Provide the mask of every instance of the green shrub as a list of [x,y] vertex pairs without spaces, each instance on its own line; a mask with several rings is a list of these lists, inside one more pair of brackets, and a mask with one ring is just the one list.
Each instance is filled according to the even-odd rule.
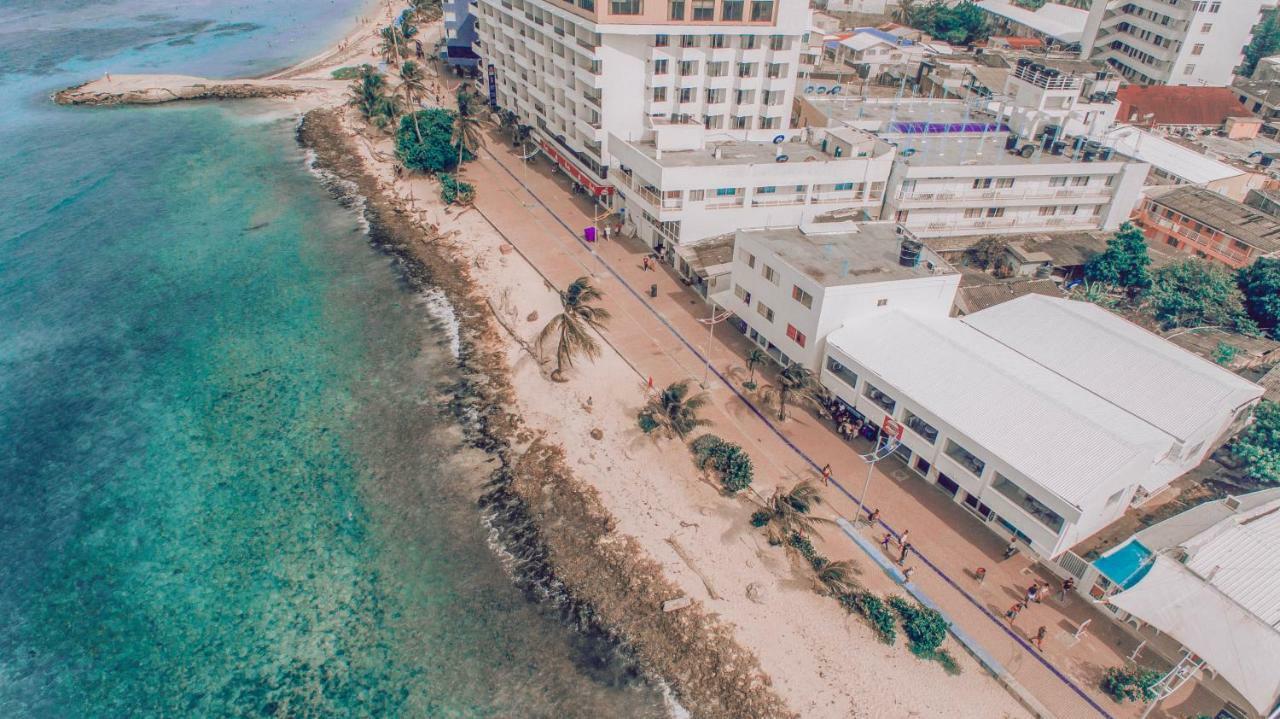
[[[458,163],[458,148],[453,143],[454,112],[438,108],[431,108],[402,116],[396,135],[396,155],[404,166],[414,170],[432,173],[444,172],[454,169]],[[463,160],[473,159],[473,154],[464,150]]]
[[960,666],[952,655],[946,649],[940,649],[932,653],[931,659],[939,663],[947,674],[953,676],[959,676],[962,672]]
[[441,188],[441,198],[447,204],[455,204],[466,205],[474,201],[475,193],[474,186],[469,183],[457,180],[453,174],[444,173],[439,176]]
[[709,466],[720,475],[721,483],[729,493],[734,494],[749,487],[753,479],[753,466],[749,456],[741,447],[733,443],[727,442],[712,434],[704,434],[693,441],[690,446],[695,462],[700,469],[705,469]]
[[894,644],[896,639],[896,624],[893,616],[882,600],[870,591],[862,591],[841,595],[838,601],[848,612],[860,614],[867,619],[881,641],[890,645]]
[[641,412],[638,416],[638,424],[640,428],[645,434],[649,434],[659,427],[659,423],[648,412]]
[[1153,688],[1162,676],[1159,672],[1144,668],[1137,668],[1132,670],[1116,667],[1111,667],[1106,670],[1099,687],[1114,700],[1119,703],[1136,701],[1145,702],[1154,700],[1157,695]]
[[344,66],[332,71],[331,78],[338,80],[352,80],[357,79],[360,75],[360,68],[355,66]]
[[894,595],[889,600],[889,604],[902,619],[904,632],[907,636],[912,653],[923,658],[933,658],[938,647],[945,641],[948,631],[948,624],[945,618],[937,611],[907,600],[900,596]]
[[766,526],[770,521],[772,516],[771,512],[764,510],[758,510],[752,514],[750,522],[752,526],[758,528]]
[[712,458],[713,452],[725,442],[718,436],[708,433],[700,436],[694,440],[690,445],[690,449],[694,456],[695,463],[700,469],[704,469]]

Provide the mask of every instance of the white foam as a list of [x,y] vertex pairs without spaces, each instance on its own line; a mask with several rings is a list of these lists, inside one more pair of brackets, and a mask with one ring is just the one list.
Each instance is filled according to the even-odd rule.
[[305,165],[309,173],[319,179],[324,186],[335,190],[343,201],[344,206],[353,211],[356,220],[364,235],[370,235],[371,226],[367,217],[367,198],[358,192],[358,186],[353,182],[340,177],[334,173],[318,166],[318,155],[313,149],[309,148],[305,152]]
[[451,355],[457,360],[460,356],[460,325],[453,307],[443,292],[435,287],[421,294],[419,300],[429,315],[443,325],[448,335]]

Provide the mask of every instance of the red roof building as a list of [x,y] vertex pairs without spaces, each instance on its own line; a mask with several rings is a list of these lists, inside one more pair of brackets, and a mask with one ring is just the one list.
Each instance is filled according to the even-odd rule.
[[1117,97],[1121,105],[1116,121],[1146,127],[1219,129],[1231,118],[1254,118],[1247,108],[1241,104],[1232,88],[1221,87],[1155,85],[1147,86],[1127,85],[1119,90]]

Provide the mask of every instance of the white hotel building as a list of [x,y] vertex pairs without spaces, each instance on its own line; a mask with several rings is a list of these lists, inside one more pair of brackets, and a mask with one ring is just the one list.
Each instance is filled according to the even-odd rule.
[[907,427],[898,455],[914,471],[1003,536],[1016,538],[1041,557],[1055,557],[1120,517],[1132,502],[1153,494],[1196,466],[1244,421],[1264,389],[1094,305],[1031,294],[961,318],[899,310],[865,315],[827,336],[821,382],[845,404],[876,426],[888,415]]
[[737,139],[769,139],[788,124],[800,53],[811,15],[804,0],[478,0],[479,50],[487,82],[498,106],[516,113],[521,123],[533,127],[536,141],[563,169],[599,197],[615,191],[607,181],[610,163],[607,132],[625,138],[637,138],[657,125],[698,124]]

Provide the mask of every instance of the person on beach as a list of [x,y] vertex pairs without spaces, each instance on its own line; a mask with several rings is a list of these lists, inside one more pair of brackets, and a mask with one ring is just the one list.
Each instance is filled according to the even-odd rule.
[[909,534],[910,530],[908,529],[904,529],[898,538],[898,542],[901,546],[907,543],[907,538]]
[[650,270],[650,259],[648,255],[645,255],[642,259],[642,270],[646,272]]
[[832,469],[829,463],[822,466],[821,472],[822,482],[824,486],[828,485],[832,475]]
[[1026,589],[1024,597],[1024,603],[1029,606],[1030,603],[1038,601],[1039,585],[1034,583]]
[[1074,578],[1069,577],[1063,581],[1059,594],[1059,601],[1065,603],[1067,595],[1075,588],[1076,583]]
[[1005,612],[1005,616],[1008,620],[1011,626],[1012,626],[1018,615],[1025,606],[1022,602],[1016,602]]
[[903,542],[901,546],[901,551],[898,563],[900,566],[904,564],[905,560],[912,548],[911,542]]
[[890,544],[893,540],[893,536],[891,532],[886,532],[882,538],[881,542],[882,550],[888,553]]
[[1047,628],[1042,625],[1038,629],[1033,641],[1038,650],[1043,651],[1043,642],[1047,633]]
[[1004,551],[1003,558],[1007,560],[1017,553],[1019,550],[1015,540],[1011,539],[1008,545]]
[[868,526],[873,526],[879,521],[880,517],[880,511],[878,508],[871,511],[866,520]]
[[986,567],[978,567],[974,573],[975,578],[978,584],[983,584],[987,573]]

